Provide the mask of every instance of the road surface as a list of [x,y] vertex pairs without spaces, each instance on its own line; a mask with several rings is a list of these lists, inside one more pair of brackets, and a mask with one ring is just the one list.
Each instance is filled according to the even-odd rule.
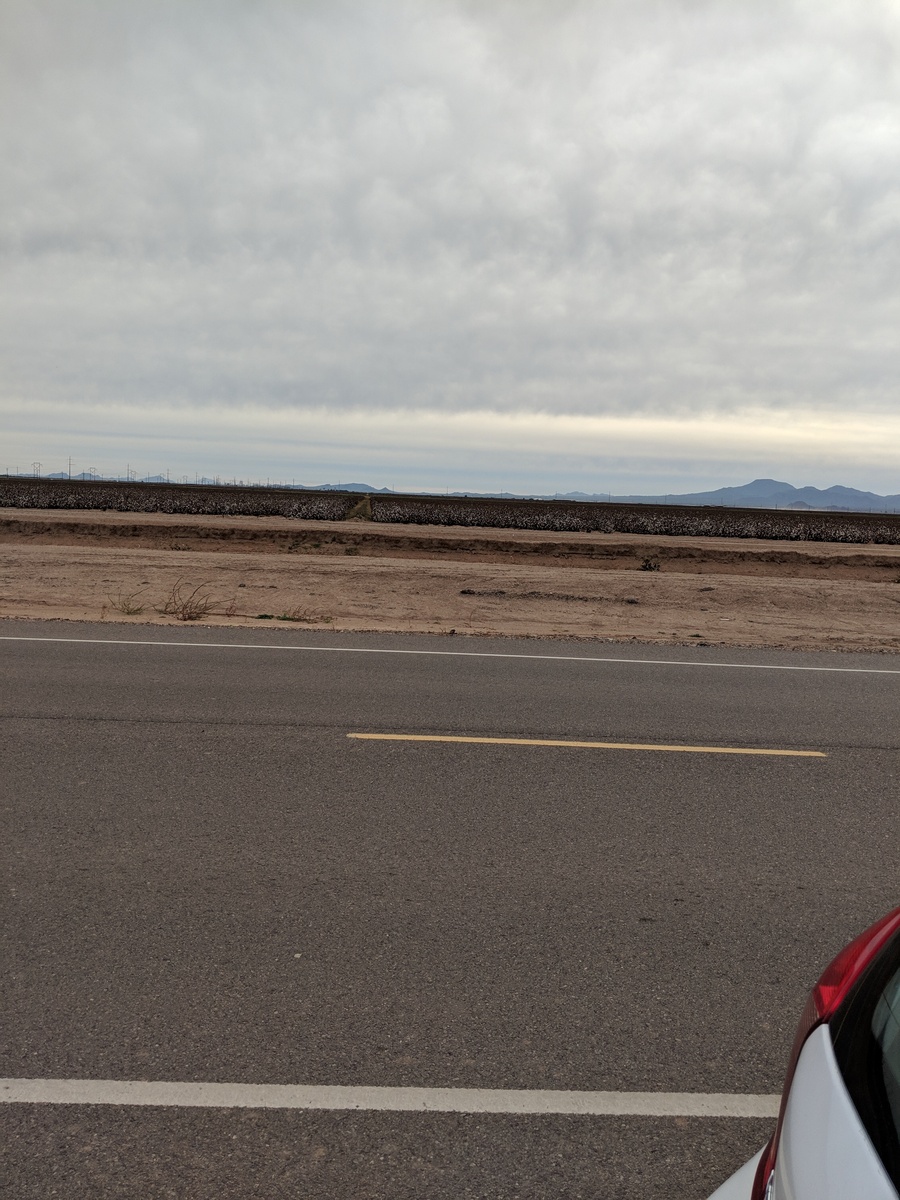
[[[1,1077],[12,1081],[14,1103],[1,1104],[5,1193],[13,1197],[389,1197],[702,1197],[764,1142],[770,1117],[691,1115],[698,1105],[772,1105],[806,991],[833,952],[898,900],[900,845],[897,826],[900,660],[890,656],[808,655],[535,641],[148,628],[0,621],[0,715],[6,880]],[[152,1096],[144,1083],[231,1085],[202,1102],[202,1087]],[[626,1115],[650,1093],[670,1115]],[[92,1081],[101,1091],[79,1096],[71,1081]],[[328,1107],[339,1094],[356,1110]]]

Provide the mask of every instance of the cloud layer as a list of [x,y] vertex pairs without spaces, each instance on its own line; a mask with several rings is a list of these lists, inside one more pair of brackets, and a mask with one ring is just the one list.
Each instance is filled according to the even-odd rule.
[[[798,481],[898,489],[900,442],[894,437],[900,357],[900,8],[894,3],[732,3],[712,0],[540,3],[350,2],[30,3],[7,0],[2,19],[0,409],[11,455],[46,457],[99,424],[116,455],[136,438],[146,453],[207,460],[205,469],[231,474],[251,428],[271,429],[278,452],[312,419],[329,454],[312,461],[297,447],[298,474],[313,478],[343,459],[383,483],[389,470],[410,484],[441,486],[491,446],[483,486],[490,488],[509,448],[508,487],[527,488],[541,457],[515,460],[522,427],[537,428],[564,487],[603,488],[602,474],[617,471],[642,491],[686,477],[704,487],[739,465],[767,475],[776,464]],[[731,429],[754,432],[737,456]]]

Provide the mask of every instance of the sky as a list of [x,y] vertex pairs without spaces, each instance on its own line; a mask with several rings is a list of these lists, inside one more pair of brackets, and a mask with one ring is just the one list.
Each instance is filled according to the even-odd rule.
[[0,470],[95,471],[373,484],[404,489],[660,494],[703,490],[764,476],[823,487],[838,483],[893,495],[900,485],[900,0],[53,0],[4,0],[0,8]]

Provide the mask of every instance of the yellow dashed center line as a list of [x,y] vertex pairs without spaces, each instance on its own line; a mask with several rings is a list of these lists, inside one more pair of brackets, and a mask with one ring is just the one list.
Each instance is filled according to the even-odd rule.
[[676,745],[535,739],[441,735],[373,733],[348,733],[348,738],[362,740],[402,742],[423,742],[526,746],[641,751],[661,751],[665,752],[819,758],[826,758],[827,754],[821,751],[766,748],[708,746]]

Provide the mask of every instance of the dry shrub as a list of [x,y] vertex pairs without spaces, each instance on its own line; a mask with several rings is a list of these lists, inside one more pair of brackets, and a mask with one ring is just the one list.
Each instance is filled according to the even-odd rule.
[[139,602],[138,597],[143,593],[139,590],[128,594],[121,591],[115,596],[107,594],[110,606],[118,612],[127,615],[141,615],[144,611],[145,605]]
[[314,624],[315,623],[330,623],[332,619],[329,615],[307,608],[298,605],[278,615],[276,619],[282,621]]
[[175,616],[178,620],[185,621],[197,620],[211,613],[215,602],[212,596],[202,590],[210,585],[202,583],[189,592],[180,578],[173,587],[158,610],[161,614]]

